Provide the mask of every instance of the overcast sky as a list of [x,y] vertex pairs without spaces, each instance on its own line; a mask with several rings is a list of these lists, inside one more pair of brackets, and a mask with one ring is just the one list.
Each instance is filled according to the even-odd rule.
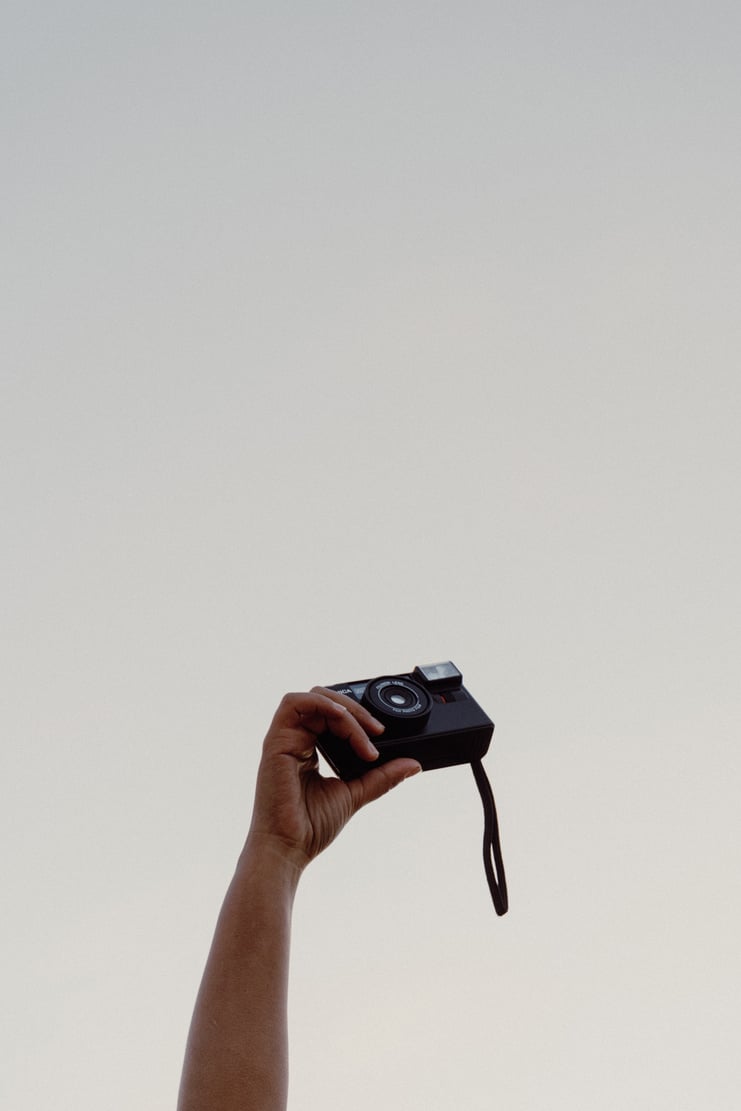
[[662,1111],[730,1111],[741,1087],[739,758],[741,385],[740,10],[736,3],[293,3],[48,2],[4,5],[2,24],[2,592],[3,1054],[0,1100],[9,1111],[126,1111],[174,1106],[189,1018],[217,913],[246,831],[261,740],[282,693],[452,659],[497,727],[486,763],[497,796],[512,909],[495,917],[480,861],[481,809],[467,768],[428,772],[362,813],[304,877],[296,905],[290,1016],[293,1108]]

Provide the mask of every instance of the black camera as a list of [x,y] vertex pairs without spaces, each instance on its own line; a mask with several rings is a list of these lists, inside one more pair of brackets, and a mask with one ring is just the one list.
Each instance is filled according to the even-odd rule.
[[[329,687],[359,702],[386,727],[383,734],[372,739],[380,754],[377,763],[384,763],[399,757],[411,757],[418,761],[425,771],[480,760],[487,752],[494,728],[493,723],[463,685],[461,673],[451,661],[414,668],[414,672],[334,685]],[[345,780],[355,778],[368,770],[368,763],[356,756],[343,741],[328,732],[317,741],[317,747],[338,776]]]
[[462,684],[462,674],[451,661],[415,667],[413,672],[331,685],[328,687],[357,701],[385,726],[384,734],[372,737],[380,756],[372,765],[356,756],[345,741],[326,731],[317,740],[317,748],[338,776],[344,780],[354,779],[375,766],[400,757],[410,757],[418,761],[424,771],[467,763],[471,764],[484,809],[484,864],[488,883],[497,914],[502,915],[509,909],[494,797],[481,761],[488,749],[495,725]]

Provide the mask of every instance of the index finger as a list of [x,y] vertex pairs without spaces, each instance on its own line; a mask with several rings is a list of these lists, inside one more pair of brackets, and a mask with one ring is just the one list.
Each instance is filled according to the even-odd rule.
[[[340,712],[348,715],[352,723],[352,732],[348,739],[351,746],[357,755],[363,759],[374,761],[379,757],[379,751],[367,735],[371,733],[378,734],[384,732],[385,726],[357,701],[342,693],[326,687],[317,686],[312,688],[312,692],[331,701],[338,708]],[[336,730],[332,728],[330,723],[330,729],[336,735],[340,735]]]
[[350,712],[367,732],[378,734],[385,730],[385,726],[370,713],[367,709],[354,699],[340,692],[326,687],[316,686],[312,688],[312,693],[318,693],[329,698]]
[[[371,762],[378,758],[378,751],[371,741],[360,719],[372,726],[374,719],[356,703],[352,706],[352,700],[316,686],[311,692],[285,695],[276,712],[265,742],[282,744],[282,751],[297,755],[306,756],[307,741],[313,751],[317,737],[327,731],[346,741],[360,758]],[[383,728],[379,723],[375,730],[379,732]]]

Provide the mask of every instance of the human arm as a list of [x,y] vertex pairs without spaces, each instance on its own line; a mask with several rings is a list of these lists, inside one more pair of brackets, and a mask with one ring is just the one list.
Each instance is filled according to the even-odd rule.
[[[381,734],[383,727],[355,701],[326,688],[314,688],[310,693],[285,695],[266,735],[257,781],[251,826],[216,927],[191,1023],[177,1111],[285,1111],[287,1096],[287,992],[292,908],[298,882],[307,864],[327,846],[356,811],[421,769],[416,761],[404,758],[373,768],[378,753],[369,736]],[[351,783],[319,774],[315,738],[328,729],[347,742],[358,755],[369,762],[369,771]]]

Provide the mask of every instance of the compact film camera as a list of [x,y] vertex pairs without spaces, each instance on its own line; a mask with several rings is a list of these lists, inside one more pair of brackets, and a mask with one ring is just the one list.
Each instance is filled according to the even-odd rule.
[[[380,753],[377,765],[399,757],[410,757],[418,761],[425,771],[480,760],[487,751],[495,726],[463,685],[461,673],[451,661],[414,668],[414,672],[334,685],[329,687],[360,703],[386,727],[383,734],[372,739]],[[355,755],[344,741],[326,732],[318,741],[317,747],[338,776],[345,780],[355,778],[368,770],[368,763]]]
[[410,757],[418,761],[424,771],[467,763],[471,765],[484,808],[484,865],[495,909],[500,916],[509,908],[493,792],[481,762],[488,749],[495,725],[463,685],[462,674],[450,660],[440,663],[415,667],[413,672],[331,685],[328,687],[357,701],[385,726],[384,734],[372,738],[380,756],[372,765],[358,757],[343,740],[327,731],[317,739],[317,748],[336,774],[345,781],[356,778],[375,766],[400,757]]

